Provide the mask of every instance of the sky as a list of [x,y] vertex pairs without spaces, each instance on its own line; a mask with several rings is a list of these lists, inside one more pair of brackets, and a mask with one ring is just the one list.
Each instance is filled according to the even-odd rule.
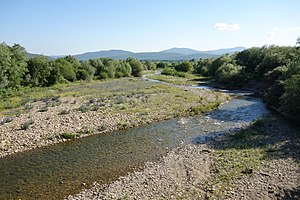
[[300,0],[0,0],[0,42],[4,42],[9,45],[16,43],[25,47],[28,52],[49,55],[71,55],[102,50],[119,49],[135,52],[150,52],[159,51],[175,47],[182,47],[200,50],[208,50],[240,46],[247,47],[270,45],[294,46],[300,34],[300,16],[299,12]]

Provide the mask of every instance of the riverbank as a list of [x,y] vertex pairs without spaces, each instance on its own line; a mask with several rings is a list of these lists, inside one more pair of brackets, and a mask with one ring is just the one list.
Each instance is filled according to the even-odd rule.
[[157,163],[148,163],[142,171],[129,174],[108,185],[98,185],[97,183],[90,189],[84,190],[80,193],[76,195],[67,197],[70,199],[299,199],[300,195],[300,151],[300,136],[299,129],[293,127],[285,121],[272,115],[268,115],[252,124],[237,131],[231,131],[220,137],[204,142],[184,145],[171,151]]
[[229,99],[228,95],[216,92],[192,89],[185,87],[178,88],[163,84],[149,82],[134,78],[126,78],[112,80],[73,84],[65,86],[59,86],[38,91],[30,91],[26,93],[11,97],[7,102],[26,101],[26,103],[22,104],[16,108],[8,109],[1,112],[0,129],[0,157],[31,149],[49,145],[91,135],[123,129],[174,117],[195,115],[216,108],[222,103]]

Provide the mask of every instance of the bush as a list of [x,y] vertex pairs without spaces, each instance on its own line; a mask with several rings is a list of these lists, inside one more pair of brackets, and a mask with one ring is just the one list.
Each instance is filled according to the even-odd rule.
[[60,135],[60,137],[64,139],[74,139],[79,137],[81,135],[74,133],[66,132]]
[[175,69],[180,72],[192,72],[193,70],[193,66],[190,62],[186,61],[183,62],[175,66]]
[[161,74],[167,75],[176,76],[177,71],[173,68],[167,67],[165,68],[161,71]]
[[280,98],[281,102],[281,109],[282,111],[294,116],[299,116],[300,114],[300,74],[295,74],[297,75],[292,75],[291,78],[287,79],[284,84],[285,91],[282,97]]
[[143,73],[143,67],[140,61],[136,59],[130,58],[129,57],[128,61],[131,67],[132,71],[133,72],[131,72],[134,77],[142,77]]
[[83,69],[78,69],[76,74],[77,80],[92,80],[92,75],[87,72],[87,71]]
[[101,80],[102,79],[108,79],[109,77],[109,75],[105,72],[101,72],[99,76]]
[[76,75],[75,70],[71,64],[69,62],[62,58],[58,58],[60,59],[55,60],[55,63],[58,67],[61,74],[63,78],[69,81],[71,81],[71,82],[76,80]]
[[242,68],[239,66],[230,63],[226,63],[219,67],[215,74],[215,78],[218,82],[222,83],[235,82]]

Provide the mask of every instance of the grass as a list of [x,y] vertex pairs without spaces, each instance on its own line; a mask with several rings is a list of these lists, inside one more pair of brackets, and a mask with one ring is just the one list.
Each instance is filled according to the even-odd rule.
[[[144,81],[138,78],[124,78],[120,79],[114,79],[103,81],[81,82],[73,83],[66,85],[57,85],[53,87],[45,88],[32,88],[31,90],[27,88],[5,97],[6,101],[19,101],[18,105],[22,106],[21,112],[30,111],[31,107],[34,106],[33,102],[37,101],[41,101],[45,104],[37,112],[47,112],[49,107],[53,104],[55,106],[67,101],[59,99],[69,96],[75,97],[75,101],[82,105],[73,109],[82,113],[89,112],[101,112],[102,114],[123,115],[130,116],[128,122],[135,125],[149,123],[149,121],[156,120],[166,119],[179,116],[188,116],[202,113],[218,107],[223,96],[214,92],[204,91],[199,95],[183,89],[170,86],[170,85]],[[12,109],[3,109],[1,115],[14,115]],[[63,108],[59,115],[68,114],[68,108]],[[215,96],[215,99],[207,101],[206,95]],[[3,101],[3,99],[0,99],[0,108]],[[22,102],[27,102],[23,106]]]
[[197,105],[193,107],[192,106],[190,110],[193,114],[197,115],[198,114],[205,113],[209,111],[218,107],[221,103],[221,101],[216,101],[214,102],[210,102],[205,105],[207,106],[200,105],[202,104],[198,105]]
[[195,75],[191,74],[187,74],[187,77],[178,77],[166,75],[158,74],[154,74],[156,75],[151,75],[149,78],[162,81],[173,84],[180,85],[197,85],[197,81],[195,80],[199,79],[199,77]]
[[75,133],[65,132],[61,134],[60,137],[60,138],[67,139],[75,139],[79,137],[81,135],[77,133]]

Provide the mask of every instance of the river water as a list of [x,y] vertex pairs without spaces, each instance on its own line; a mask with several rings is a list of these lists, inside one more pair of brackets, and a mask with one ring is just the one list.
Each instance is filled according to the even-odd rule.
[[260,99],[243,95],[243,93],[239,93],[237,98],[232,99],[229,103],[223,104],[219,109],[204,115],[176,118],[125,130],[104,134],[96,135],[68,142],[24,152],[9,156],[0,159],[0,199],[61,199],[67,195],[76,193],[85,187],[90,187],[93,182],[108,183],[126,174],[143,166],[145,162],[152,161],[156,161],[162,156],[166,154],[168,150],[174,148],[183,143],[191,142],[196,144],[204,141],[208,138],[221,134],[226,131],[238,128],[249,123],[268,112],[264,104]]

